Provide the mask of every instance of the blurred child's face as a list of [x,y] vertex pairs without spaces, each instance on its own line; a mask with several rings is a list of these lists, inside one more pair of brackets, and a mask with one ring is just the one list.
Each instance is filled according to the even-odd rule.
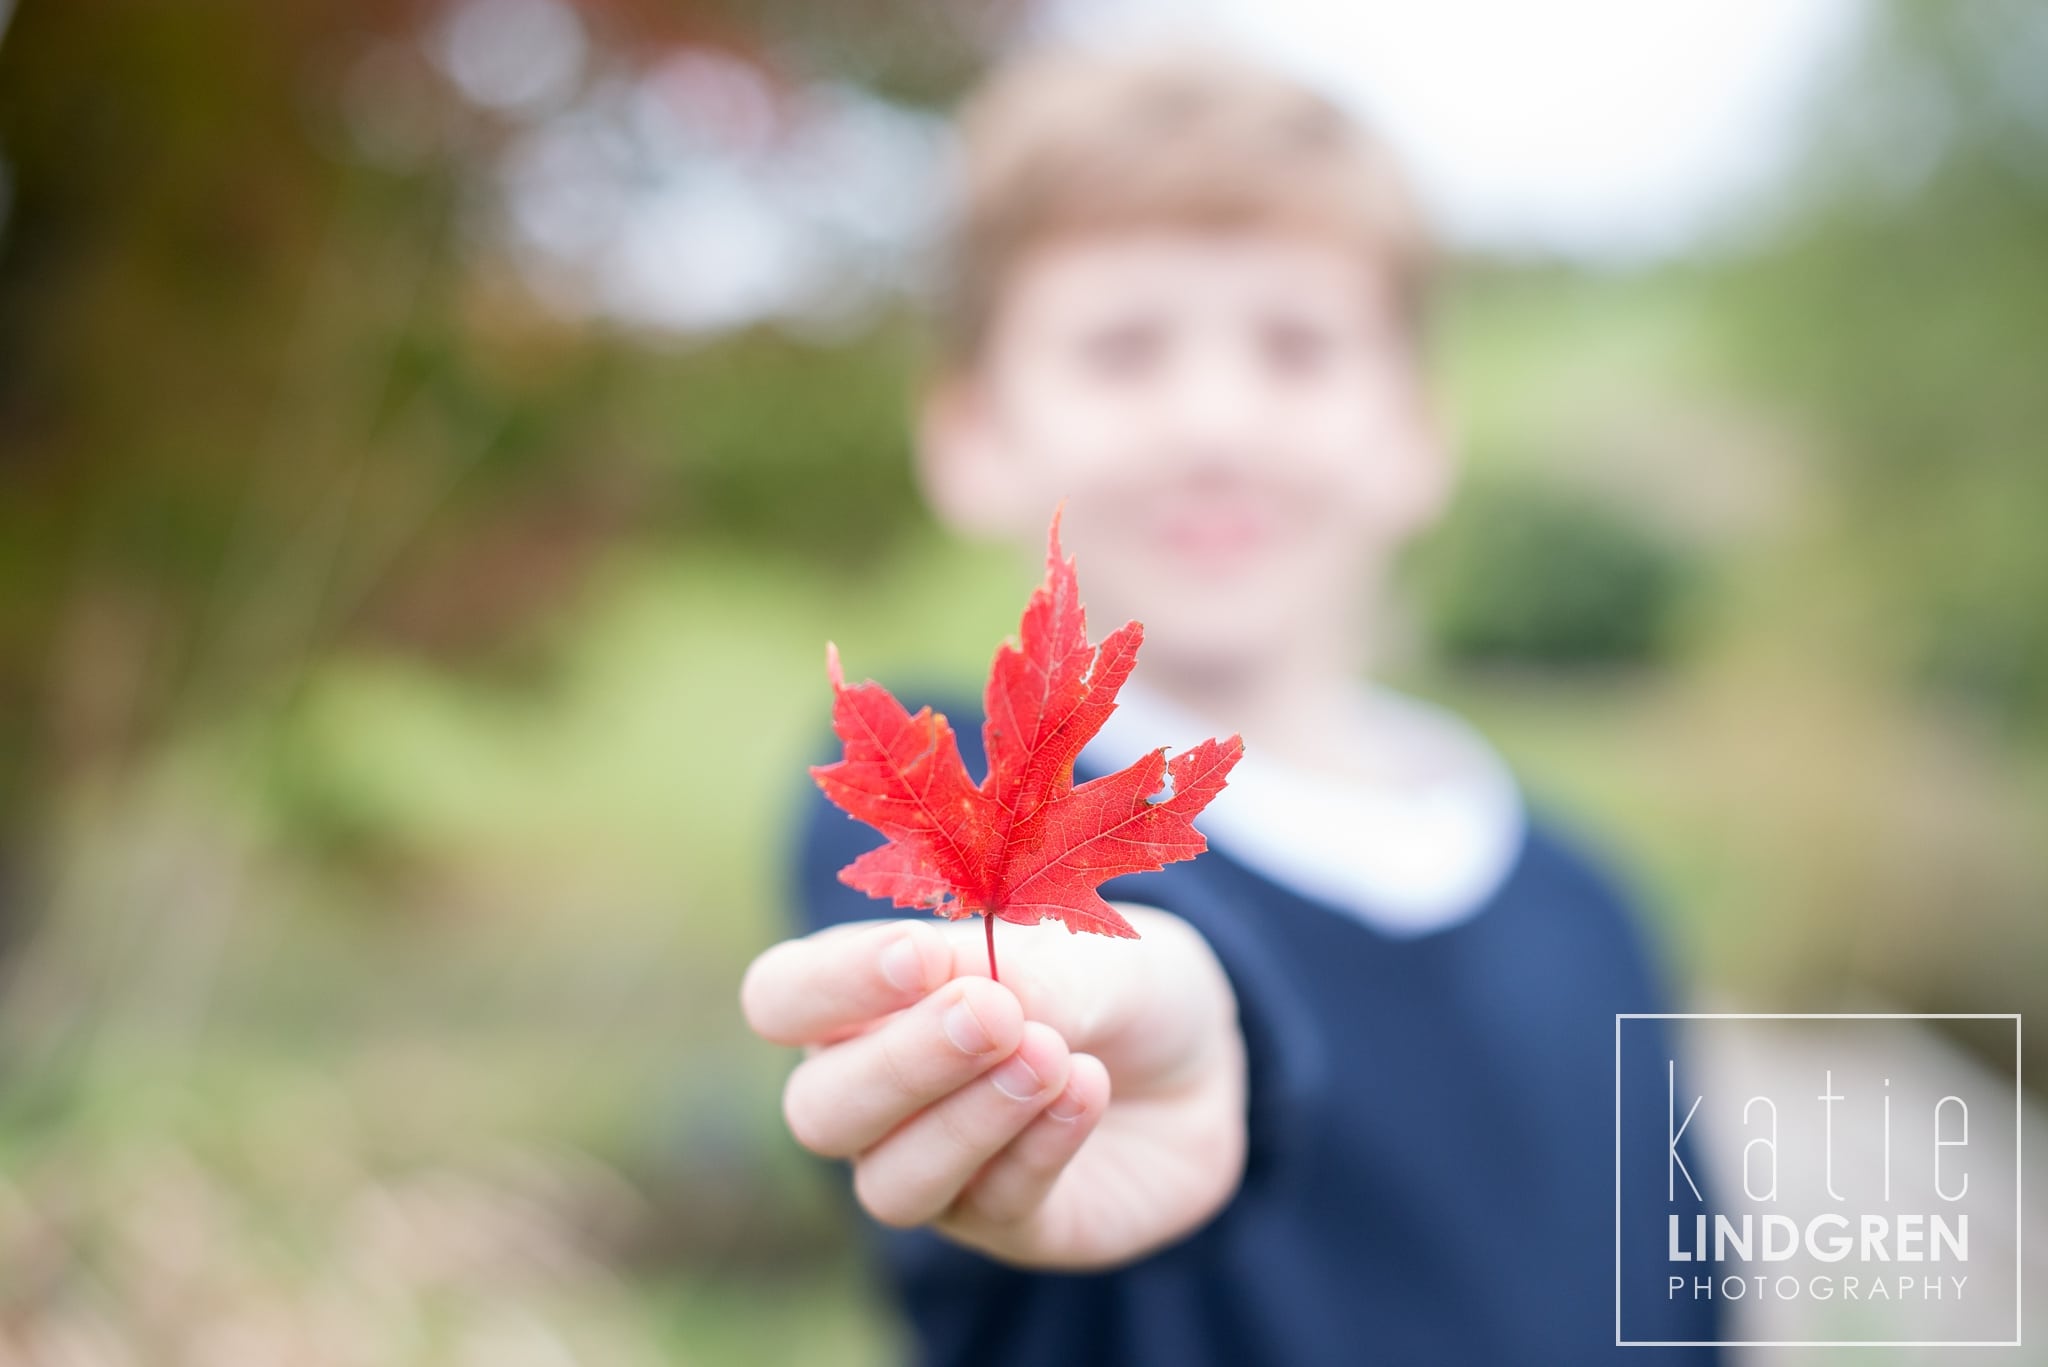
[[1365,628],[1376,580],[1391,552],[1438,508],[1446,476],[1410,342],[1373,263],[1320,235],[1280,232],[1131,231],[1060,239],[1024,258],[1005,285],[981,360],[970,375],[930,397],[922,433],[927,485],[942,514],[963,530],[1036,540],[1064,497],[1063,541],[1077,559],[1096,633],[1133,616],[1147,623],[1146,664],[1158,669],[1233,670],[1329,642],[1345,649]]

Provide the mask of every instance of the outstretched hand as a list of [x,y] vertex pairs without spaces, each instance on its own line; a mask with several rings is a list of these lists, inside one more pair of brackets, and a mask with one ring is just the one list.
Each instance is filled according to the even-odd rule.
[[1120,906],[1142,938],[1112,941],[1039,929],[1006,937],[1001,984],[988,978],[982,928],[973,921],[877,920],[838,926],[769,947],[748,967],[739,995],[748,1024],[761,1037],[805,1051],[784,1091],[784,1118],[797,1141],[820,1155],[851,1160],[856,1197],[874,1218],[896,1227],[927,1225],[958,1242],[1015,1265],[1080,1271],[1126,1263],[1191,1233],[1215,1214],[1235,1190],[1244,1167],[1246,1066],[1233,989],[1205,939],[1184,920],[1155,908]]

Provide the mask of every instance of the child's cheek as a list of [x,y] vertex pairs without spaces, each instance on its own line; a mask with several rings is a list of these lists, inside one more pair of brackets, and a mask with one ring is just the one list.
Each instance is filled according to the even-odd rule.
[[1042,485],[1061,487],[1064,497],[1080,493],[1075,484],[1114,478],[1130,464],[1128,454],[1132,446],[1130,417],[1125,406],[1084,386],[1053,381],[1029,391],[1020,410],[1018,457],[1042,471]]

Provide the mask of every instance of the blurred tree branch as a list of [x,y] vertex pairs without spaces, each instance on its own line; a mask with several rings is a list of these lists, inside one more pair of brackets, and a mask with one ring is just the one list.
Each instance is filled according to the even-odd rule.
[[[810,554],[853,554],[845,514],[872,517],[865,540],[910,516],[899,407],[908,363],[899,328],[875,344],[807,342],[766,333],[678,348],[551,312],[525,292],[487,228],[497,162],[517,117],[469,103],[430,56],[455,7],[416,0],[312,3],[27,0],[0,45],[0,161],[10,193],[0,246],[0,817],[0,867],[19,862],[25,835],[70,776],[121,767],[160,736],[262,697],[339,640],[368,635],[399,649],[475,652],[505,643],[570,590],[601,549],[629,536],[736,535]],[[927,103],[951,97],[1019,18],[1021,6],[878,0],[849,6],[589,0],[575,8],[592,50],[583,80],[640,69],[693,45],[754,64],[777,90],[824,77]]]

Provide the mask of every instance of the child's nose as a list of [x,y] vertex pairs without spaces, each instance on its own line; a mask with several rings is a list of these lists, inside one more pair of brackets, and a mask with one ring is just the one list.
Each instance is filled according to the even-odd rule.
[[1271,390],[1255,360],[1240,348],[1212,346],[1190,350],[1170,394],[1173,431],[1181,443],[1207,449],[1250,453],[1271,429]]

